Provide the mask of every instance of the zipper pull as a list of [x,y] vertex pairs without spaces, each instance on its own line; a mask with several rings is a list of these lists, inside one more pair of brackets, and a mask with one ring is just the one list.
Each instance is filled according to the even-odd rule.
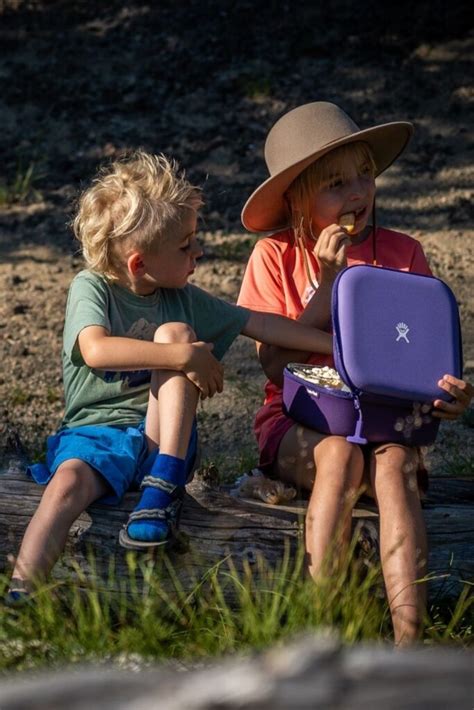
[[366,438],[362,436],[363,420],[362,410],[359,399],[358,394],[353,394],[353,402],[358,416],[354,433],[352,436],[347,436],[346,439],[348,442],[357,444],[361,445],[369,443]]

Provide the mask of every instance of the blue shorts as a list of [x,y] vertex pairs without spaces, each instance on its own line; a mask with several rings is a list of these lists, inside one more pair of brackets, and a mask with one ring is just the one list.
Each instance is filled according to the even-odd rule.
[[[72,459],[79,459],[88,464],[106,480],[112,490],[111,494],[101,498],[99,502],[111,505],[119,504],[127,490],[138,490],[144,476],[149,474],[159,450],[149,453],[144,430],[144,421],[137,427],[87,426],[65,429],[47,439],[46,464],[34,464],[28,467],[27,471],[37,484],[46,485],[63,462]],[[193,472],[196,459],[198,441],[196,423],[194,422],[186,458],[186,473],[189,480]]]

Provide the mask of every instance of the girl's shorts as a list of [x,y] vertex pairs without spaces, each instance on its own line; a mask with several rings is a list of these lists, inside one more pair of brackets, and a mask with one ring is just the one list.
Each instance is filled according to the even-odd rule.
[[[260,441],[261,447],[259,461],[259,469],[267,476],[273,478],[278,478],[275,465],[277,460],[279,448],[283,438],[288,431],[297,423],[293,420],[282,413],[282,416],[274,420]],[[429,486],[428,472],[425,466],[423,456],[421,451],[418,447],[417,451],[418,457],[417,480],[420,493],[426,493]],[[381,444],[367,444],[361,447],[364,459],[366,470],[370,470],[370,458],[373,450]]]
[[[89,465],[105,479],[111,488],[111,493],[101,498],[99,502],[110,505],[119,504],[127,490],[137,490],[145,475],[149,474],[159,451],[159,448],[149,453],[145,432],[144,421],[138,427],[86,426],[65,429],[47,439],[46,463],[34,464],[28,467],[27,472],[39,485],[46,485],[63,462],[72,459],[80,459]],[[189,445],[185,460],[188,482],[192,477],[197,456],[198,441],[196,423],[194,422]]]

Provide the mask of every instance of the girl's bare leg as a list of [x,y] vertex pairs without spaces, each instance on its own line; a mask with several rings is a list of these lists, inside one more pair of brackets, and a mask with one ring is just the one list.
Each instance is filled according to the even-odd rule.
[[415,581],[425,576],[427,567],[427,545],[425,525],[418,492],[417,477],[418,456],[416,450],[398,445],[383,445],[373,452],[371,462],[371,476],[373,492],[379,509],[380,521],[380,545],[383,574],[392,617],[396,645],[403,645],[411,643],[419,637],[426,606],[426,585]]
[[64,547],[70,527],[74,521],[91,503],[111,491],[105,479],[88,465],[79,459],[71,459],[60,465],[44,492],[39,505],[26,530],[15,565],[12,577],[16,589],[23,586],[26,591],[30,590],[33,584],[45,578],[57,560]]
[[[308,571],[315,580],[321,573],[330,573],[338,564],[346,551],[350,538],[352,510],[359,494],[363,478],[364,464],[363,456],[359,447],[346,441],[344,437],[326,436],[295,424],[284,436],[280,445],[277,460],[277,470],[281,480],[312,490],[306,517],[305,542],[307,555]],[[328,558],[328,554],[335,556],[332,562]]]

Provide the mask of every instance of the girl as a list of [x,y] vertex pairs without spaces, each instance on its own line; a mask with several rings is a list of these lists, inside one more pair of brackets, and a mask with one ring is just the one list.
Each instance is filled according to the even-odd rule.
[[[389,167],[405,148],[414,130],[408,122],[389,123],[362,130],[337,105],[317,101],[297,108],[284,115],[270,130],[265,145],[265,158],[271,176],[255,190],[243,208],[242,223],[252,232],[273,231],[277,233],[258,241],[247,266],[238,302],[246,307],[285,315],[308,325],[329,330],[331,291],[336,275],[347,265],[368,263],[427,275],[431,273],[420,244],[409,236],[375,226],[375,177]],[[418,450],[388,442],[382,445],[360,447],[339,436],[328,436],[298,425],[282,413],[283,368],[290,360],[322,365],[334,365],[330,357],[258,343],[259,359],[268,378],[265,403],[256,415],[255,427],[260,453],[260,467],[283,480],[311,491],[306,520],[306,549],[310,575],[316,580],[335,541],[342,556],[349,541],[352,508],[363,485],[372,491],[379,509],[381,560],[397,645],[414,640],[419,633],[425,609],[425,585],[414,582],[426,574],[427,544],[417,481],[419,457]],[[469,405],[474,390],[471,385],[448,374],[437,384],[454,398],[452,402],[434,401],[434,417],[456,419]]]

